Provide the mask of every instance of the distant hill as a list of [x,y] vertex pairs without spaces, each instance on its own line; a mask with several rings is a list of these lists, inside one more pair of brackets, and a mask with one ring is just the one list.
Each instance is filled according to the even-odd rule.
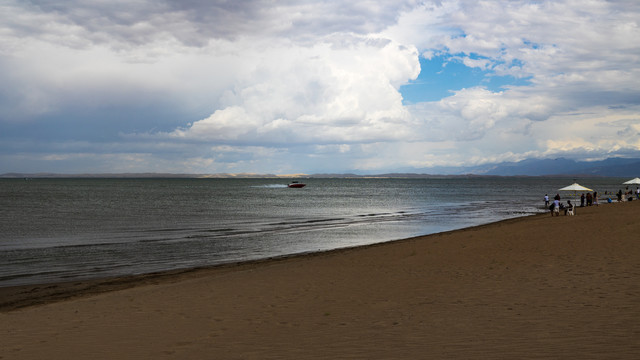
[[571,160],[563,158],[557,159],[530,159],[512,163],[504,163],[498,164],[482,173],[489,175],[499,175],[503,176],[526,175],[531,176],[554,175],[575,175],[598,176],[621,177],[633,177],[640,176],[640,159],[634,159],[612,158],[600,161],[593,161],[591,162]]
[[614,158],[598,161],[577,161],[563,158],[555,159],[528,159],[517,162],[508,162],[459,167],[447,166],[413,169],[404,168],[396,170],[393,174],[429,174],[433,176],[457,176],[466,175],[509,176],[572,176],[576,175],[585,176],[628,177],[640,177],[640,158]]
[[232,174],[228,173],[210,174],[189,174],[167,173],[106,173],[84,174],[68,174],[46,173],[6,173],[4,174],[0,174],[0,178],[98,178],[115,178],[132,179],[179,178],[278,178],[282,176],[271,174],[262,174],[244,173]]
[[325,178],[378,177],[417,178],[451,176],[575,176],[634,177],[640,177],[640,158],[612,158],[600,161],[578,161],[562,158],[556,159],[529,159],[517,162],[507,162],[466,167],[442,167],[402,169],[388,173],[328,173],[308,175],[304,174],[295,174],[283,175],[244,173],[240,174],[172,174],[150,173],[112,174],[63,174],[43,173],[35,174],[13,173],[0,174],[0,178],[145,178],[300,178]]

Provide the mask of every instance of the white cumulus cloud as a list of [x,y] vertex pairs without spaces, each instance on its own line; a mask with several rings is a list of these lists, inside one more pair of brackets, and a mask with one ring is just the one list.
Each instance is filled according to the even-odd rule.
[[[333,172],[357,170],[379,171],[440,165],[457,165],[551,156],[595,159],[610,156],[639,156],[640,62],[640,3],[634,0],[544,1],[407,0],[353,1],[323,0],[249,1],[148,0],[96,2],[79,1],[9,0],[0,5],[0,166],[8,171],[51,171],[84,172],[89,163],[107,171],[252,172]],[[451,90],[443,98],[431,102],[403,103],[401,87],[419,77],[421,55],[423,59],[443,58],[486,76],[480,82],[462,88],[425,79],[430,86]],[[514,80],[498,89],[487,84],[502,77]]]

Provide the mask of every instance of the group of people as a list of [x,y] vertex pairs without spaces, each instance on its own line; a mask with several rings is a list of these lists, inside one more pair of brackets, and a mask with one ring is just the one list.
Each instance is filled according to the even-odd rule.
[[545,207],[548,207],[551,212],[551,216],[559,216],[561,210],[564,211],[564,215],[574,215],[575,205],[571,203],[571,200],[568,200],[566,205],[560,202],[561,198],[559,194],[555,195],[553,203],[549,205],[550,200],[548,194],[545,194],[544,198],[545,202]]
[[[556,215],[559,216],[559,211],[564,210],[565,215],[573,215],[575,210],[575,205],[571,203],[571,200],[568,200],[566,205],[560,202],[561,199],[559,194],[556,194],[552,203],[550,205],[550,199],[547,193],[544,197],[545,207],[549,208],[552,216]],[[635,197],[640,201],[640,187],[637,187],[634,195],[634,190],[627,187],[624,192],[620,189],[616,194],[618,202],[622,202],[624,196],[629,202]],[[594,191],[593,193],[582,193],[580,199],[580,207],[589,206],[593,205],[598,206],[598,193]],[[606,199],[611,203],[612,201],[610,197]],[[609,194],[605,191],[605,195]]]
[[[619,202],[624,201],[623,196],[629,201],[633,200],[634,196],[634,192],[633,189],[629,189],[627,186],[624,192],[620,189],[618,193],[616,194]],[[637,187],[635,191],[635,196],[639,201],[640,199],[640,187]]]
[[590,206],[594,205],[598,206],[599,205],[598,200],[598,193],[594,191],[593,194],[589,193],[586,193],[586,197],[584,193],[581,194],[580,201],[581,199],[580,207],[584,207],[586,201],[586,206]]
[[[617,197],[617,201],[619,202],[626,201],[631,201],[635,198],[640,201],[640,187],[637,187],[635,191],[633,189],[629,189],[629,187],[626,187],[625,192],[621,189],[616,193],[607,193],[607,191],[605,191],[605,195],[614,195]],[[612,202],[611,198],[609,196],[608,198],[608,202]]]

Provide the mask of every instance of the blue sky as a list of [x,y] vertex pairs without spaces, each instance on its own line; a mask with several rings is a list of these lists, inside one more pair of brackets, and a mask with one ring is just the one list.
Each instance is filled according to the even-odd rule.
[[397,0],[375,1],[293,1],[273,2],[264,0],[191,2],[168,0],[91,2],[72,0],[63,2],[8,0],[0,6],[0,173],[19,172],[98,173],[141,172],[207,173],[292,173],[417,171],[428,172],[430,167],[471,165],[536,158],[565,157],[578,160],[595,160],[611,157],[640,157],[640,46],[634,39],[640,38],[640,3],[634,0],[546,1]]
[[[459,59],[466,54],[453,55],[445,54],[426,59],[423,55],[419,59],[421,71],[417,78],[400,87],[399,91],[402,95],[405,104],[413,104],[421,102],[437,101],[450,96],[456,91],[467,88],[478,87],[484,87],[493,92],[504,91],[506,86],[528,86],[528,78],[518,78],[512,75],[498,75],[490,69],[483,69],[468,67]],[[475,60],[482,59],[475,54],[469,54],[469,58]],[[520,66],[519,62],[515,61],[511,66]]]

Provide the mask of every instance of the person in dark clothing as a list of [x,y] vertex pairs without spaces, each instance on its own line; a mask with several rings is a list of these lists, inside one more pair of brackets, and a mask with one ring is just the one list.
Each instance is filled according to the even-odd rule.
[[570,202],[572,201],[570,200],[567,201],[567,205],[568,206],[564,207],[564,215],[575,215],[574,209],[574,205]]

